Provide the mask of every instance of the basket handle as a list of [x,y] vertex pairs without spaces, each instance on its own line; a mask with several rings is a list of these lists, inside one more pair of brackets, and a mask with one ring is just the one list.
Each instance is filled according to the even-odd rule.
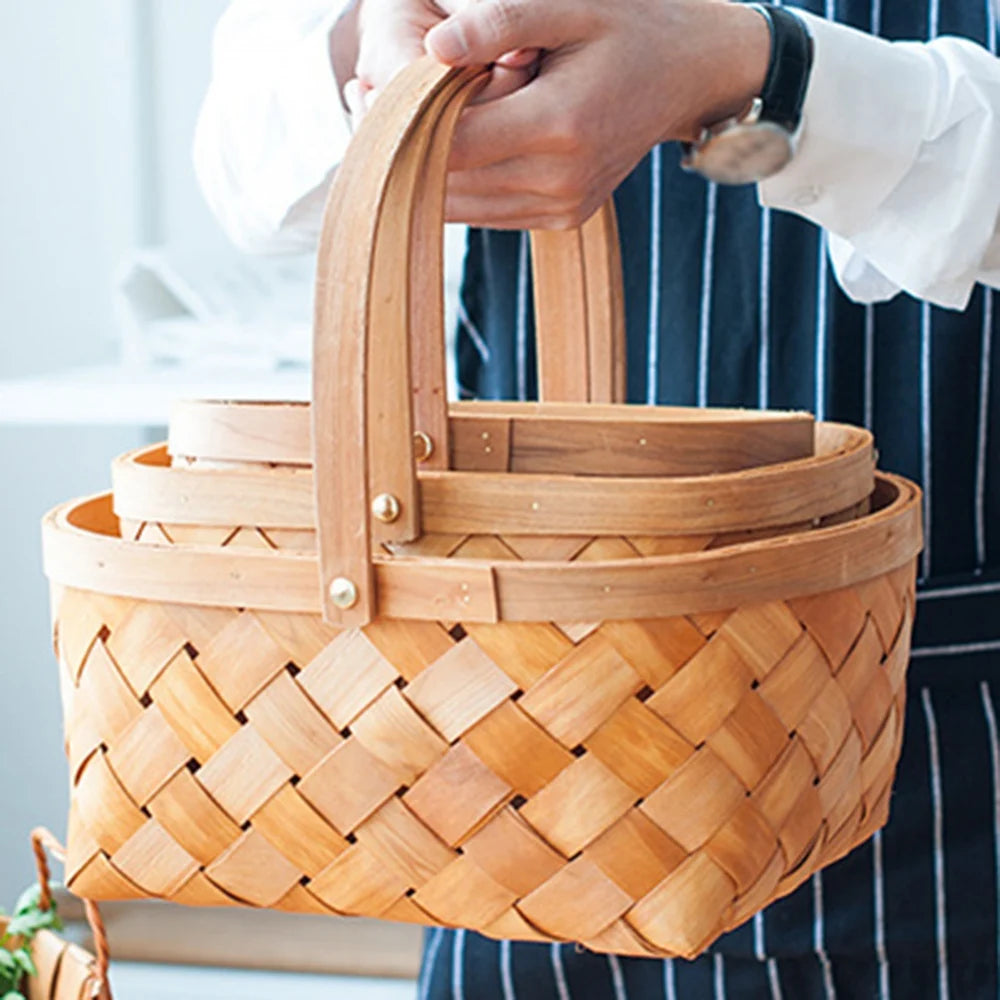
[[[448,149],[462,109],[484,78],[482,70],[446,68],[426,57],[403,70],[383,93],[356,134],[331,186],[320,241],[315,300],[312,416],[318,538],[324,617],[340,626],[361,626],[376,616],[372,546],[416,538],[420,535],[419,501],[414,454],[414,415],[433,423],[438,462],[447,465],[447,405],[443,385],[443,353],[428,352],[428,345],[443,342],[440,300],[436,292],[424,303],[427,288],[440,288],[440,246]],[[621,274],[611,205],[578,232],[537,237],[537,303],[545,309],[542,318],[542,374],[569,370],[561,380],[550,374],[543,381],[556,394],[578,399],[621,399],[624,382]],[[572,370],[566,358],[580,362]]]
[[[545,401],[612,403],[625,401],[626,385],[624,308],[618,231],[613,201],[607,201],[583,227],[567,231],[537,231],[531,233],[537,369],[539,398]],[[450,453],[446,392],[442,243],[441,236],[445,189],[442,184],[456,121],[473,91],[467,91],[448,106],[437,123],[415,198],[410,269],[411,332],[409,337],[413,383],[414,425],[424,451],[419,460],[425,468],[448,468]]]
[[[97,1000],[112,1000],[108,971],[110,957],[106,930],[97,906],[92,900],[83,900],[85,912],[94,943],[95,955],[90,995]],[[48,853],[61,862],[65,862],[65,850],[55,836],[45,828],[39,827],[31,832],[31,841],[37,869],[40,892],[40,908],[48,911],[52,906],[51,872],[48,860]]]

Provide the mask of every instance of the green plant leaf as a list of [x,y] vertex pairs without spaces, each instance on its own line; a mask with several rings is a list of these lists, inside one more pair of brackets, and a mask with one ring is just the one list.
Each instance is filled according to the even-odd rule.
[[15,960],[24,974],[28,976],[38,976],[38,971],[30,951],[26,947],[22,947],[12,953]]
[[15,989],[4,994],[0,999],[1,1000],[26,1000],[25,995]]
[[13,912],[15,916],[40,908],[41,891],[39,885],[35,884],[24,891],[20,896],[17,901]]
[[53,911],[29,910],[18,915],[11,919],[8,925],[8,936],[13,937],[22,937],[30,941],[40,931],[46,929],[58,929],[62,927],[58,917]]

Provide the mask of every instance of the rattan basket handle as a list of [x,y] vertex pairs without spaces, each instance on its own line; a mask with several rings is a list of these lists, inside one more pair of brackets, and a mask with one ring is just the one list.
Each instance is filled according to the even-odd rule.
[[[450,70],[426,58],[404,69],[384,92],[359,129],[339,169],[327,203],[317,268],[312,416],[318,535],[324,614],[329,622],[350,627],[365,624],[377,614],[373,580],[373,545],[420,535],[419,507],[413,445],[415,392],[421,419],[434,420],[439,440],[448,426],[443,385],[443,355],[425,352],[426,344],[443,339],[440,298],[419,306],[428,287],[440,287],[440,250],[447,151],[459,115],[483,74],[474,70]],[[577,234],[548,234],[539,240],[538,301],[552,310],[540,325],[550,358],[582,354],[588,361],[556,391],[562,395],[570,384],[583,388],[574,398],[620,398],[624,380],[621,278],[612,209],[609,205]],[[424,431],[447,458],[447,448]],[[611,375],[590,378],[599,368]],[[412,375],[411,352],[419,373]]]
[[[108,971],[109,965],[109,952],[107,935],[98,907],[93,901],[84,900],[86,918],[91,931],[95,950],[95,959],[90,996],[99,1000],[112,1000]],[[41,908],[48,911],[52,906],[51,873],[48,858],[48,853],[60,861],[65,861],[65,850],[55,836],[47,829],[39,827],[32,831],[31,840],[37,868]]]

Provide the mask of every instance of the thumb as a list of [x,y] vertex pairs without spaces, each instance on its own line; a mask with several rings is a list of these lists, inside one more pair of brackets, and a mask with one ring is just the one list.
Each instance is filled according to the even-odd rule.
[[554,10],[555,4],[532,2],[528,0],[481,0],[481,2],[468,4],[428,32],[425,41],[426,50],[441,62],[450,65],[479,65],[491,63],[513,50],[528,48],[554,47],[564,40],[552,37],[560,20]]

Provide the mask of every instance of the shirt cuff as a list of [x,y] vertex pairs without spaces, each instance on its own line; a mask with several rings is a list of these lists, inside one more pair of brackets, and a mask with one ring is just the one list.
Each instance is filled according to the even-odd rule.
[[330,32],[349,4],[307,0],[284,0],[280,10],[271,0],[241,0],[230,5],[215,31],[214,72],[199,115],[193,151],[194,167],[205,197],[224,230],[238,246],[253,253],[313,250],[322,200],[334,171],[351,139],[348,117],[342,103],[330,55]]
[[[336,168],[343,156],[351,137],[349,118],[343,105],[330,54],[330,34],[342,11],[336,9],[309,33],[301,46],[290,52],[284,66],[280,100],[276,121],[280,121],[283,135],[275,137],[275,157],[264,166],[261,189],[268,197],[267,214],[278,221],[281,229],[287,222],[294,221],[302,239],[311,243],[312,234],[304,232],[299,216],[311,217],[312,213],[302,213],[302,202],[313,202],[322,198]],[[288,150],[295,150],[295,156],[288,156]]]
[[795,156],[785,168],[759,184],[759,197],[762,205],[794,211],[847,238],[864,228],[874,210],[886,198],[913,163],[922,140],[933,101],[933,67],[930,56],[918,45],[893,43],[797,10],[814,40],[814,61],[803,109]]

